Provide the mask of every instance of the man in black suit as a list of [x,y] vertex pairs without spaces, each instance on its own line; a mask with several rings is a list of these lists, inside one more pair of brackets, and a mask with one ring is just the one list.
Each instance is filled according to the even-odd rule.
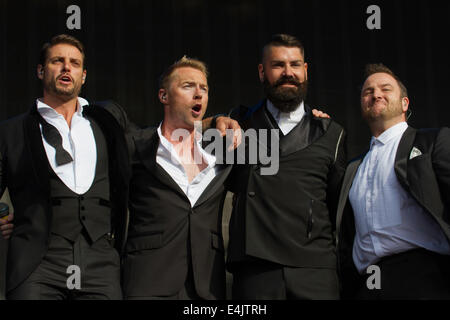
[[126,123],[122,110],[113,106],[112,114],[99,106],[91,106],[83,99],[78,96],[86,77],[84,48],[80,41],[68,35],[58,35],[43,46],[37,73],[43,84],[43,97],[36,100],[30,111],[0,124],[0,195],[7,186],[15,209],[14,228],[9,240],[6,280],[6,295],[8,299],[121,299],[119,254],[125,234],[129,171],[129,157],[122,129],[114,114]]
[[130,184],[130,199],[129,204],[130,214],[129,231],[123,265],[123,289],[125,299],[225,299],[225,259],[221,227],[223,202],[225,195],[224,182],[232,167],[216,164],[216,157],[203,149],[194,125],[195,121],[200,125],[208,103],[207,67],[200,61],[184,57],[167,69],[160,80],[159,99],[164,107],[164,119],[159,127],[140,130],[133,135],[132,168],[133,172]]
[[348,164],[340,196],[337,217],[337,235],[339,263],[344,297],[364,299],[450,299],[450,217],[449,213],[450,173],[450,132],[449,128],[416,130],[406,124],[409,101],[406,88],[395,74],[383,64],[373,64],[366,67],[366,78],[361,91],[361,111],[373,135],[368,153]]
[[[229,188],[234,194],[234,205],[229,228],[228,268],[233,274],[233,299],[339,299],[339,287],[336,269],[337,265],[333,232],[338,193],[345,166],[345,133],[341,126],[329,119],[314,117],[310,109],[304,102],[307,89],[307,65],[302,44],[295,37],[283,34],[273,36],[272,40],[265,45],[258,70],[267,98],[253,107],[238,107],[231,112],[231,117],[237,120],[244,130],[257,129],[273,134],[273,129],[279,129],[274,141],[279,141],[279,157],[269,164],[263,162],[239,164],[235,165],[229,179]],[[278,151],[266,141],[273,141],[268,135],[263,139],[257,137],[257,145],[273,155]],[[250,145],[256,141],[250,137],[243,145],[251,153]],[[223,118],[216,118],[218,128]]]

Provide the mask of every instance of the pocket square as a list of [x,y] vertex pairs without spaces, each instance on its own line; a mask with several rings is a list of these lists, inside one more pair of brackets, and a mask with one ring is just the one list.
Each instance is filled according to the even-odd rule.
[[422,153],[418,148],[414,147],[413,147],[410,154],[409,159],[412,159],[418,156],[422,155]]

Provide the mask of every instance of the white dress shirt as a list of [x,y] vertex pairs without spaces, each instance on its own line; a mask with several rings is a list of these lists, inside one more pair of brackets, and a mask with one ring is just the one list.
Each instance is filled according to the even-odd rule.
[[172,144],[161,133],[161,123],[157,130],[160,140],[160,141],[157,151],[156,161],[172,178],[186,195],[193,207],[204,191],[220,170],[219,166],[215,166],[216,162],[216,157],[206,152],[201,146],[200,141],[201,134],[195,134],[195,141],[194,146],[200,153],[204,160],[208,165],[189,183],[188,177],[179,157],[177,152]]
[[274,118],[283,134],[286,135],[301,121],[305,113],[304,106],[303,100],[300,105],[293,111],[289,113],[283,112],[276,108],[270,100],[267,100],[267,108]]
[[399,143],[403,134],[408,126],[406,122],[401,122],[388,129],[377,138],[372,137],[369,151],[362,162],[358,169],[349,193],[349,198],[354,212],[356,232],[353,248],[353,260],[359,272],[363,273],[369,265],[376,263],[382,257],[417,248],[422,248],[442,254],[450,254],[450,248],[449,243],[436,221],[415,200],[399,183],[394,170],[395,159]]
[[[67,187],[77,194],[83,194],[87,192],[91,186],[94,179],[96,166],[97,154],[96,144],[92,129],[89,120],[82,116],[83,106],[89,105],[87,101],[79,96],[77,110],[72,117],[70,129],[64,117],[39,99],[37,99],[37,110],[46,121],[57,129],[62,137],[63,147],[72,157],[73,161],[64,165],[57,166],[55,157],[56,151],[51,145],[49,145],[43,136],[42,139],[49,163],[52,168],[57,175]],[[40,125],[41,133],[42,134],[42,125]]]

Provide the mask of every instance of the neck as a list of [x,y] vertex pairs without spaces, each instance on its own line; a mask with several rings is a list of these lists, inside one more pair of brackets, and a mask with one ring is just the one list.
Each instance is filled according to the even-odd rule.
[[195,131],[194,127],[190,128],[180,128],[174,125],[169,122],[164,120],[162,124],[161,129],[162,134],[172,145],[181,147],[182,148],[189,148],[193,149],[195,139]]
[[382,120],[382,119],[369,122],[369,127],[373,136],[376,138],[378,137],[384,132],[393,126],[399,123],[404,122],[406,121],[404,117],[402,116],[400,117],[399,117],[387,120]]
[[75,97],[68,100],[67,99],[63,99],[57,96],[51,95],[44,92],[43,102],[54,109],[58,113],[62,115],[65,119],[70,127],[72,118],[77,109],[78,103],[78,97]]

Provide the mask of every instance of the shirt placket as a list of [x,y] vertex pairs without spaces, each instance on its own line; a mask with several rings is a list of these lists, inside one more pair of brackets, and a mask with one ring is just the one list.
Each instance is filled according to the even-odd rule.
[[375,187],[375,183],[376,165],[378,161],[378,157],[379,149],[375,139],[372,144],[372,149],[368,164],[367,185],[368,189],[366,199],[366,208],[367,216],[366,214],[367,222],[368,232],[372,245],[376,251],[377,244],[376,243],[376,238],[373,237],[374,225],[375,219],[374,215],[375,211],[375,206],[377,194]]

